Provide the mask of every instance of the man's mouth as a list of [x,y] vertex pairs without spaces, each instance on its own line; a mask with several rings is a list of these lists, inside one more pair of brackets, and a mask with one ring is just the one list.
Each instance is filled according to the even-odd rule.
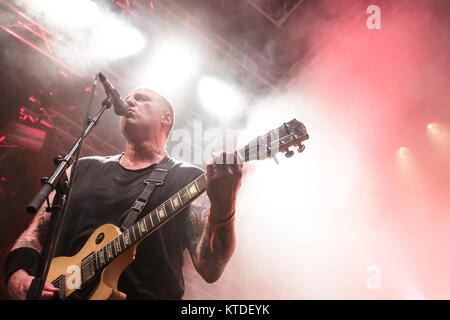
[[133,115],[134,114],[136,114],[136,111],[131,109],[130,107],[129,111],[125,114],[125,117],[129,117]]

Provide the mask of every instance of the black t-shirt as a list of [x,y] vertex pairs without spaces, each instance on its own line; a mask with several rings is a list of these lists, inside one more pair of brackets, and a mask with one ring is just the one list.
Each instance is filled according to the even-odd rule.
[[[120,227],[126,216],[126,212],[145,188],[144,180],[149,176],[155,165],[137,170],[126,169],[119,164],[121,154],[107,157],[88,157],[80,159],[71,193],[71,200],[69,204],[65,223],[55,256],[73,256],[81,249],[91,234],[101,225],[110,223]],[[183,252],[187,245],[186,232],[186,212],[182,212],[141,242],[136,251],[136,259],[122,274],[119,280],[118,289],[127,294],[127,299],[181,299],[184,293],[184,280],[182,272],[183,260]],[[175,166],[168,173],[163,185],[156,188],[152,194],[146,206],[142,211],[138,219],[144,216],[204,172],[200,169],[182,162],[176,162]]]

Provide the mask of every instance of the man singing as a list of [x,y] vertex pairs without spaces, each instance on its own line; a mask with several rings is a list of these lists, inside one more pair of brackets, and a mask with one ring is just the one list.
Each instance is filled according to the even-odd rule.
[[[222,153],[213,157],[206,167],[206,192],[174,218],[141,242],[136,251],[135,261],[119,277],[118,290],[127,294],[127,299],[181,299],[184,293],[183,262],[183,250],[187,248],[197,272],[209,283],[216,281],[221,275],[235,248],[234,218],[236,197],[241,183],[242,167],[236,160],[231,164],[224,164],[225,157],[234,158],[232,154]],[[120,118],[121,131],[126,139],[125,151],[119,155],[104,157],[87,157],[79,160],[65,222],[55,256],[73,256],[81,249],[91,234],[100,226],[108,223],[120,226],[126,218],[128,210],[145,187],[144,181],[157,164],[168,156],[165,145],[173,124],[174,112],[167,100],[152,90],[140,88],[131,92],[125,100],[130,107],[129,112]],[[51,213],[47,213],[43,206],[24,233],[17,239],[6,260],[5,270],[8,292],[13,299],[25,299],[34,275],[35,267],[41,259],[42,247],[47,238]],[[163,184],[154,190],[142,214],[149,212],[203,173],[199,168],[174,160],[175,164],[168,172]],[[47,281],[44,286],[41,298],[48,299],[54,298],[60,290]]]

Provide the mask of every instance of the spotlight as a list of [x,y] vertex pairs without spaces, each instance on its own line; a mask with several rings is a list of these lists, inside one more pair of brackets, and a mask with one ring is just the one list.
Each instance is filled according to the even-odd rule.
[[410,154],[410,151],[408,147],[402,146],[397,151],[397,157],[400,159],[405,159],[409,158]]
[[238,112],[242,110],[246,101],[243,95],[236,88],[220,79],[207,76],[200,80],[198,88],[200,98],[205,109],[209,112],[224,119],[230,119],[235,116]]
[[197,71],[199,60],[198,53],[189,41],[184,39],[172,38],[156,40],[157,45],[155,52],[144,72],[140,77],[143,85],[150,88],[155,91],[164,95],[176,90],[181,85],[187,81],[189,77],[193,75]]
[[57,0],[36,0],[31,4],[44,13],[44,18],[58,25],[65,25],[71,27],[75,27],[86,26],[94,24],[100,15],[100,12],[96,3],[90,0],[67,0],[63,1]]
[[427,132],[427,135],[431,138],[435,139],[439,139],[443,137],[445,133],[445,129],[442,124],[436,123],[435,122],[427,124],[426,128]]
[[73,42],[89,49],[83,54],[88,57],[113,60],[137,53],[143,48],[145,42],[143,36],[138,30],[127,23],[111,12],[104,9],[100,10],[96,3],[90,0],[37,0],[32,3],[33,8],[38,10],[34,13],[44,19],[46,23],[52,24],[58,27],[63,26],[70,30],[73,36]]
[[113,60],[132,55],[142,50],[145,44],[145,40],[142,34],[135,28],[119,20],[113,16],[103,16],[98,25],[93,30],[93,45],[92,50],[94,55],[101,58],[105,57],[109,59]]

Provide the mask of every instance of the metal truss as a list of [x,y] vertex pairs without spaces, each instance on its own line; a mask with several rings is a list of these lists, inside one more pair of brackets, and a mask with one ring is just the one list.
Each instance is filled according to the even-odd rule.
[[[59,29],[54,32],[25,13],[32,4],[26,1],[18,0],[11,1],[5,0],[0,0],[0,8],[3,12],[0,19],[0,28],[57,64],[60,68],[59,73],[66,78],[71,74],[89,81],[90,76],[79,71],[68,62],[61,59],[55,54],[62,47],[74,51],[71,60],[78,59],[83,56],[73,41],[74,36],[68,29]],[[276,81],[256,60],[233,45],[201,23],[173,1],[169,0],[150,1],[146,0],[111,0],[112,5],[125,14],[131,16],[145,26],[152,12],[165,14],[188,27],[221,52],[232,62],[241,68],[243,72],[250,74],[266,86],[273,89]],[[113,77],[117,88],[123,82],[127,82],[125,78],[109,70],[105,70]],[[292,9],[284,15],[284,20],[290,14],[301,1],[297,0],[295,7],[286,6]],[[76,61],[76,65],[89,65],[90,61]],[[265,17],[270,17],[269,13],[265,13]],[[159,17],[160,22],[165,20]],[[158,14],[151,16],[157,18]],[[253,7],[258,8],[253,2]]]
[[267,87],[273,89],[275,88],[276,79],[264,68],[257,63],[253,57],[245,53],[225,39],[203,24],[174,1],[170,0],[165,0],[157,3],[165,12],[182,22],[194,32],[216,48],[220,52],[221,52],[232,62],[241,68],[243,72],[250,74]]
[[[241,68],[242,72],[250,74],[262,84],[269,88],[274,88],[277,80],[253,57],[237,48],[206,26],[201,23],[172,0],[157,0],[153,1],[143,0],[111,0],[112,6],[121,11],[143,25],[148,25],[149,20],[161,20],[162,24],[167,17],[189,28],[217,50],[222,53],[233,63]],[[66,29],[51,30],[51,27],[46,26],[27,15],[27,9],[31,5],[29,1],[16,0],[12,1],[0,0],[0,28],[9,34],[27,45],[34,50],[47,57],[59,66],[59,73],[64,77],[77,77],[90,82],[92,75],[87,75],[71,66],[69,62],[58,57],[57,53],[61,47],[73,50],[72,63],[81,56],[76,53],[81,51],[76,46],[73,35]],[[78,128],[73,132],[80,132],[82,127],[69,119],[61,112],[50,108],[45,110],[52,119],[52,129],[56,134],[56,142],[60,143],[74,140],[74,136],[64,127],[68,126]],[[264,11],[268,8],[261,6],[262,1],[246,0],[252,3],[253,7],[258,8],[277,23],[281,25],[302,1],[282,1],[284,5],[282,14]],[[109,69],[104,69],[107,76],[111,77],[116,87],[120,90],[120,85],[127,82],[125,78]],[[95,147],[87,141],[86,148],[90,151],[100,152],[97,145]],[[106,147],[105,153],[110,153],[110,150],[117,149],[110,145]],[[90,61],[77,61],[76,65],[87,65]],[[156,19],[148,19],[152,16]],[[103,141],[99,144],[103,146]]]
[[[9,34],[27,45],[34,50],[45,56],[55,63],[60,67],[59,74],[64,77],[67,78],[73,75],[81,79],[90,80],[91,75],[84,74],[71,65],[68,61],[64,61],[57,56],[56,52],[63,48],[72,52],[71,59],[73,64],[86,66],[91,64],[88,60],[82,61],[80,57],[83,57],[79,48],[74,41],[74,34],[66,28],[60,28],[56,31],[52,31],[49,27],[45,26],[29,16],[25,11],[32,5],[27,2],[18,0],[12,1],[4,0],[0,0],[0,28]],[[106,68],[107,73],[118,83],[127,82],[124,78]],[[119,5],[120,1],[115,1],[119,7],[123,8],[128,13],[133,14],[133,12],[124,5]],[[125,1],[130,4],[130,0]]]
[[[24,124],[29,124],[36,127],[37,126],[41,129],[47,131],[46,143],[53,146],[56,150],[65,151],[72,146],[75,141],[82,131],[82,124],[75,121],[54,107],[45,108],[39,105],[39,99],[32,103],[28,102],[19,108],[19,112],[18,121]],[[84,142],[83,147],[83,154],[88,155],[107,155],[120,153],[121,151],[118,147],[107,142],[92,132],[91,132]]]
[[[58,31],[58,33],[53,32],[33,19],[22,10],[19,5],[15,4],[14,1],[2,0],[0,3],[0,9],[2,12],[0,22],[0,28],[51,60],[61,67],[60,74],[66,77],[68,73],[73,74],[81,78],[85,77],[80,72],[66,63],[56,57],[55,52],[58,46],[69,47],[75,50],[77,49],[71,42],[71,37],[69,33]],[[25,9],[27,5],[25,2],[24,7]],[[77,56],[75,51],[74,57]]]
[[280,27],[304,0],[246,0],[249,4],[261,14],[265,17],[276,26]]

